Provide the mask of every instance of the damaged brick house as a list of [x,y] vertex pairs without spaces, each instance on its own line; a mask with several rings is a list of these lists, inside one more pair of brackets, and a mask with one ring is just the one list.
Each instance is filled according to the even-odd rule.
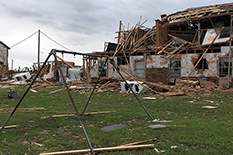
[[0,79],[3,78],[9,77],[8,76],[8,51],[10,48],[2,42],[0,40]]
[[[130,29],[124,30],[121,29],[121,23],[118,33],[118,44],[111,43],[107,43],[105,52],[96,52],[99,56],[98,58],[88,55],[83,57],[83,70],[87,78],[93,78],[98,76],[101,66],[105,62],[106,55],[111,57],[120,68],[122,74],[126,77],[135,77],[138,79],[153,82],[160,82],[167,84],[181,78],[201,79],[210,80],[220,84],[229,86],[231,84],[232,74],[232,52],[231,48],[232,40],[232,31],[233,9],[233,3],[219,5],[191,8],[168,15],[161,15],[161,20],[156,20],[156,24],[150,29],[144,27],[143,23],[139,23]],[[107,63],[103,76],[116,78],[120,77],[111,64]]]

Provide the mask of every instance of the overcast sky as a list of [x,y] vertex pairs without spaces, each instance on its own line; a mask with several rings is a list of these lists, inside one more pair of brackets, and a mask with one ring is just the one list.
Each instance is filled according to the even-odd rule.
[[[155,25],[155,19],[160,19],[160,14],[169,14],[185,10],[188,8],[220,4],[229,3],[232,1],[226,0],[196,0],[192,1],[188,0],[0,0],[0,17],[1,21],[0,28],[0,40],[8,46],[10,47],[21,41],[39,30],[60,44],[74,51],[86,53],[94,51],[103,51],[104,47],[104,42],[116,42],[115,37],[118,35],[114,32],[119,29],[119,22],[121,19],[126,28],[129,22],[131,28],[133,26],[140,20],[140,16],[142,16],[141,22],[147,20],[147,22],[143,25],[149,28]],[[11,60],[14,59],[14,68],[22,67],[31,67],[33,63],[38,61],[38,33],[27,40],[13,47],[9,51],[9,67],[11,70]],[[41,51],[40,61],[44,61],[52,49],[66,50],[50,40],[42,34],[40,35],[41,45],[40,51]],[[78,56],[64,55],[64,59],[67,61],[74,61],[78,65],[82,65],[82,57]]]

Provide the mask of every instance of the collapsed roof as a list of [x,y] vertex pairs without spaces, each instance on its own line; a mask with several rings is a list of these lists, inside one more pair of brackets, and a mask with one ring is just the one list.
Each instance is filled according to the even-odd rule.
[[192,8],[188,8],[187,10],[181,11],[171,14],[167,16],[164,15],[162,19],[162,21],[166,21],[170,24],[174,24],[179,22],[183,22],[192,20],[196,20],[204,18],[210,18],[214,17],[221,16],[229,15],[233,13],[233,3],[226,3],[228,4],[224,4],[208,6]]

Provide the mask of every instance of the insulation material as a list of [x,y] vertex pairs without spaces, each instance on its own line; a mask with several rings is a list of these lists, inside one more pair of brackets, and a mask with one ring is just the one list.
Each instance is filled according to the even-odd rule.
[[98,69],[98,65],[96,62],[92,67],[91,65],[90,73],[91,77],[98,77],[99,75]]
[[[229,50],[229,46],[221,46],[221,56],[228,56]],[[233,49],[233,46],[230,48]]]
[[[61,70],[63,75],[65,79],[66,82],[67,76],[67,67],[63,66],[61,66]],[[60,83],[64,83],[63,80],[60,70],[58,70],[59,80]]]
[[[184,54],[181,60],[181,77],[187,77],[191,71],[194,66],[194,64],[198,58],[198,54],[186,54],[185,56]],[[197,76],[197,72],[195,69],[190,76]]]
[[[109,62],[108,65],[108,77],[111,78],[111,77],[116,78],[120,78],[121,77],[115,69]],[[128,65],[120,65],[121,69],[127,72],[128,73],[130,73]],[[128,75],[124,72],[120,70],[120,72],[124,77],[128,77]],[[117,62],[117,58],[115,56],[114,61]]]
[[68,71],[68,75],[69,81],[79,81],[80,79],[81,72],[80,74],[80,72],[81,68],[70,68]]
[[[216,77],[217,75],[217,58],[218,58],[220,54],[212,53],[208,53],[203,56],[203,59],[206,59],[208,67],[209,68],[205,69],[202,73],[200,70],[196,69],[194,70],[190,76],[191,77],[202,77],[200,76],[209,77]],[[187,77],[191,71],[194,66],[195,62],[198,61],[200,54],[185,54],[187,55],[183,55],[181,59],[181,76],[183,77]]]
[[[207,31],[204,39],[202,45],[211,44],[212,40],[213,41],[217,34],[218,32],[219,34],[220,29],[219,31],[218,29],[216,34],[215,30],[213,29],[208,29]],[[225,42],[230,39],[228,38],[230,37],[226,37],[220,38],[218,37],[222,34],[220,34],[214,42],[214,43],[218,43]]]
[[[107,75],[107,70],[106,72],[107,68],[107,63],[104,67],[104,68],[102,68],[104,64],[105,64],[106,58],[98,58],[98,70],[99,74],[98,72],[99,75],[101,72],[101,70],[102,72],[102,74],[101,77],[106,77]],[[102,69],[104,70],[102,71]]]
[[53,65],[51,63],[50,67],[49,72],[48,74],[44,74],[43,79],[46,80],[50,78],[53,78],[54,76]]
[[168,68],[169,61],[163,58],[159,55],[150,55],[152,56],[148,56],[146,62],[146,68]]
[[5,45],[0,44],[0,62],[1,62],[5,65],[7,65],[7,61],[8,63],[7,58],[8,60],[7,53],[7,47],[3,46]]
[[214,53],[209,53],[211,54],[206,54],[205,57],[207,61],[208,66],[208,70],[207,68],[203,73],[204,76],[207,77],[216,77],[217,75],[217,62],[218,54]]

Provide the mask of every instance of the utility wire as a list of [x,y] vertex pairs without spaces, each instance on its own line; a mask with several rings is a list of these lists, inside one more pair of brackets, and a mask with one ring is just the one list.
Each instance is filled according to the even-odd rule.
[[37,31],[28,37],[19,42],[15,44],[10,47],[11,48],[18,45],[19,44],[25,41],[33,36],[39,32]]
[[41,31],[40,31],[43,35],[58,45],[64,48],[65,49],[72,51],[74,51],[62,45],[51,38]]
[[[50,40],[52,41],[63,48],[70,51],[74,51],[64,46],[51,38],[47,35],[41,31],[40,32],[41,33]],[[16,46],[20,44],[33,36],[39,32],[37,31],[36,32],[26,38],[19,42],[9,47],[11,48]]]

